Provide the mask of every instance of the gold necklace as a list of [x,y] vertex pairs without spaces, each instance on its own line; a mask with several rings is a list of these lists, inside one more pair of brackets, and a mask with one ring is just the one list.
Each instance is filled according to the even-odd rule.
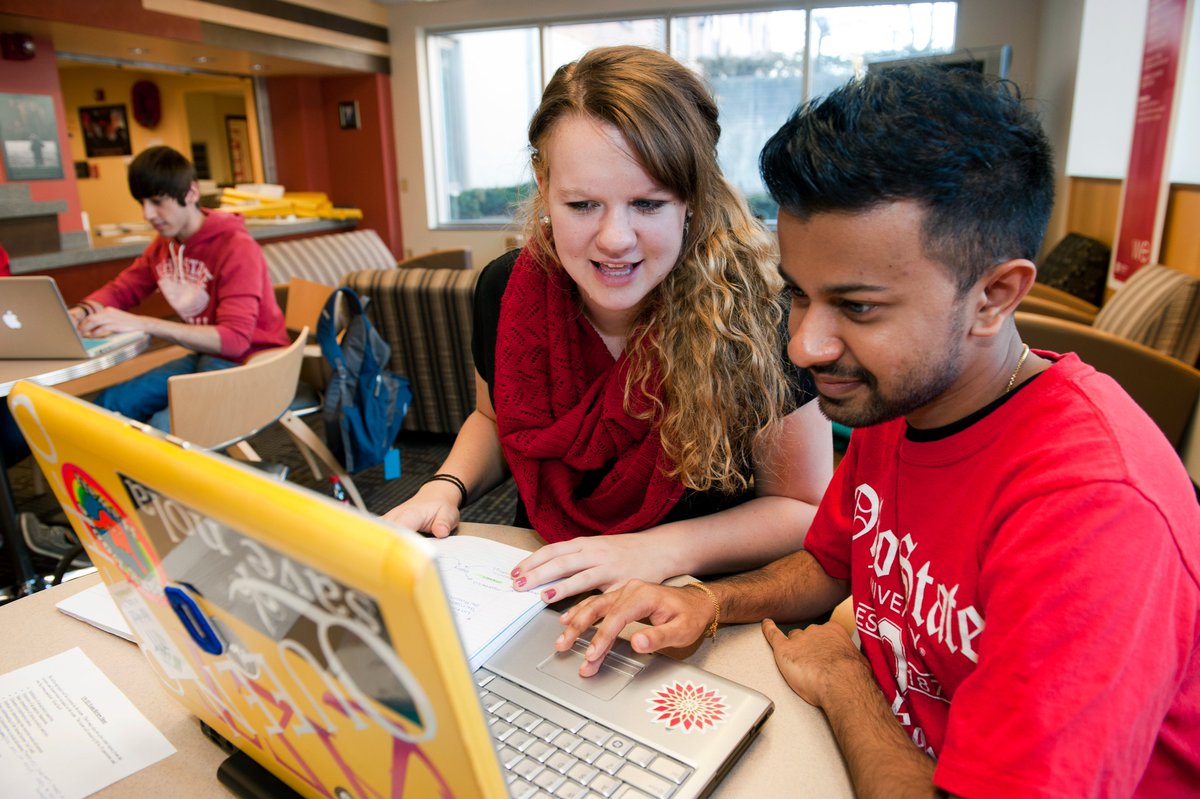
[[1015,369],[1010,376],[1006,387],[1005,394],[1009,393],[1014,386],[1017,376],[1030,352],[1029,344],[1024,344],[1023,349]]

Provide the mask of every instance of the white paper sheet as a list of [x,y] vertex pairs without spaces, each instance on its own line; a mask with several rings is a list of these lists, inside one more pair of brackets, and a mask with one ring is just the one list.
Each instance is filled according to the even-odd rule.
[[173,746],[78,647],[0,676],[0,787],[4,796],[49,799],[75,799],[85,797],[176,752]]
[[455,536],[433,541],[437,554],[438,566],[472,672],[478,668],[532,617],[545,606],[540,597],[540,590],[519,593],[512,588],[511,569],[530,553],[515,547],[476,536]]
[[104,583],[99,583],[57,603],[56,607],[63,613],[88,623],[100,629],[131,641],[135,640],[128,624],[116,605]]

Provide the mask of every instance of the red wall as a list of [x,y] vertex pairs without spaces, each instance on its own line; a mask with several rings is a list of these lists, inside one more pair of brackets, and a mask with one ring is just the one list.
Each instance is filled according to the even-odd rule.
[[[398,258],[403,252],[393,131],[390,76],[373,74],[330,77],[294,77],[272,78],[267,81],[273,130],[278,180],[290,191],[324,191],[335,205],[356,207],[364,211],[359,227],[375,229]],[[339,124],[339,103],[358,101],[360,128],[342,130]]]
[[[59,214],[59,233],[82,231],[81,208],[69,143],[66,121],[54,50],[51,41],[34,38],[35,57],[26,61],[0,61],[0,93],[50,95],[53,99],[58,132],[58,147],[63,169],[63,179],[21,181],[30,187],[31,198],[35,201],[66,201],[68,210]],[[9,181],[0,158],[0,183]]]

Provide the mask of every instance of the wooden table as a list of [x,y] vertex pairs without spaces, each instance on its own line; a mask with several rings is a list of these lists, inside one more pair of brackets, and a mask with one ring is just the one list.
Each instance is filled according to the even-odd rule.
[[[55,603],[98,582],[98,575],[90,575],[0,607],[0,639],[10,643],[0,648],[0,674],[79,646],[173,744],[179,752],[95,794],[101,797],[183,796],[228,798],[232,795],[217,781],[216,770],[225,755],[200,732],[197,720],[167,694],[135,645],[58,612]],[[740,625],[723,628],[716,644],[705,641],[688,660],[706,669],[761,691],[775,702],[775,710],[755,740],[711,795],[720,799],[747,797],[817,797],[835,799],[854,797],[848,775],[824,715],[795,696],[779,674],[757,625]],[[529,550],[539,543],[532,531],[505,526],[463,523],[459,534],[480,535]]]

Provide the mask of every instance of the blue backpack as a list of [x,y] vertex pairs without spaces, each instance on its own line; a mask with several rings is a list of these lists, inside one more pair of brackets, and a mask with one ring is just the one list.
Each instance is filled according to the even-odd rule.
[[[332,367],[332,375],[325,392],[322,413],[328,447],[350,473],[356,473],[381,463],[393,445],[412,399],[409,380],[384,368],[390,357],[390,348],[365,316],[363,303],[354,289],[343,287],[333,292],[321,313],[317,328],[317,339],[324,357]],[[349,319],[341,344],[337,340],[334,323],[338,297],[345,294]]]

